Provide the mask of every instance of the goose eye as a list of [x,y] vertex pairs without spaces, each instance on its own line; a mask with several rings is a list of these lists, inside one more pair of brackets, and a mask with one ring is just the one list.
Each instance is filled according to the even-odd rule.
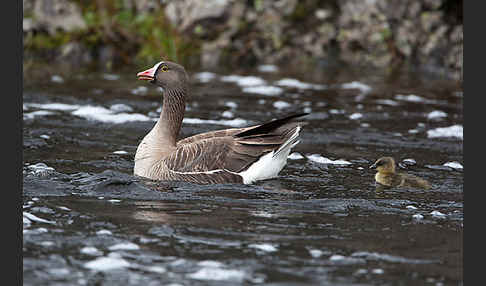
[[164,66],[161,67],[161,69],[163,72],[167,72],[169,69],[168,67],[164,65]]

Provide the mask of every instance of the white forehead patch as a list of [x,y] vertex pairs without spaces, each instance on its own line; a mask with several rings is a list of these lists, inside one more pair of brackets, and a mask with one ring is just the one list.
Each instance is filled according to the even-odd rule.
[[155,77],[155,76],[160,65],[164,63],[164,61],[162,61],[156,64],[150,69],[151,73],[151,76],[154,77]]
[[164,61],[162,61],[154,65],[154,67],[153,67],[155,71],[159,68],[160,65],[164,63]]

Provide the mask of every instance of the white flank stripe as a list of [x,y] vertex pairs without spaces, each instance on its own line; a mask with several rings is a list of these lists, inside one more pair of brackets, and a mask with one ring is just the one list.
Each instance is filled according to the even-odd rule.
[[192,175],[197,174],[195,175],[200,174],[213,174],[215,173],[225,171],[222,169],[218,169],[214,170],[205,171],[197,172],[184,172],[172,171],[173,173],[180,174],[194,174]]

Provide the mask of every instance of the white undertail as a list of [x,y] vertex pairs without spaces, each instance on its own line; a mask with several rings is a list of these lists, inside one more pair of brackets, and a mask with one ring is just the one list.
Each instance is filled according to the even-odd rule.
[[243,184],[250,184],[254,182],[259,180],[263,180],[272,178],[277,177],[279,172],[283,169],[287,161],[287,158],[292,148],[300,142],[298,138],[301,127],[297,126],[295,131],[293,135],[285,142],[278,149],[268,153],[263,156],[257,161],[250,166],[247,170],[237,173],[243,177]]

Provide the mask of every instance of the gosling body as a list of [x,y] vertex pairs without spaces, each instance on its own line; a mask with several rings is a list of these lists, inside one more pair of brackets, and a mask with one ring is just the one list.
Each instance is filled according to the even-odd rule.
[[430,189],[431,187],[430,183],[426,180],[421,178],[414,175],[408,174],[401,172],[397,172],[395,166],[395,160],[391,157],[380,157],[374,164],[370,166],[371,169],[375,169],[378,171],[375,175],[375,181],[381,185],[388,187],[408,187],[420,189]]

